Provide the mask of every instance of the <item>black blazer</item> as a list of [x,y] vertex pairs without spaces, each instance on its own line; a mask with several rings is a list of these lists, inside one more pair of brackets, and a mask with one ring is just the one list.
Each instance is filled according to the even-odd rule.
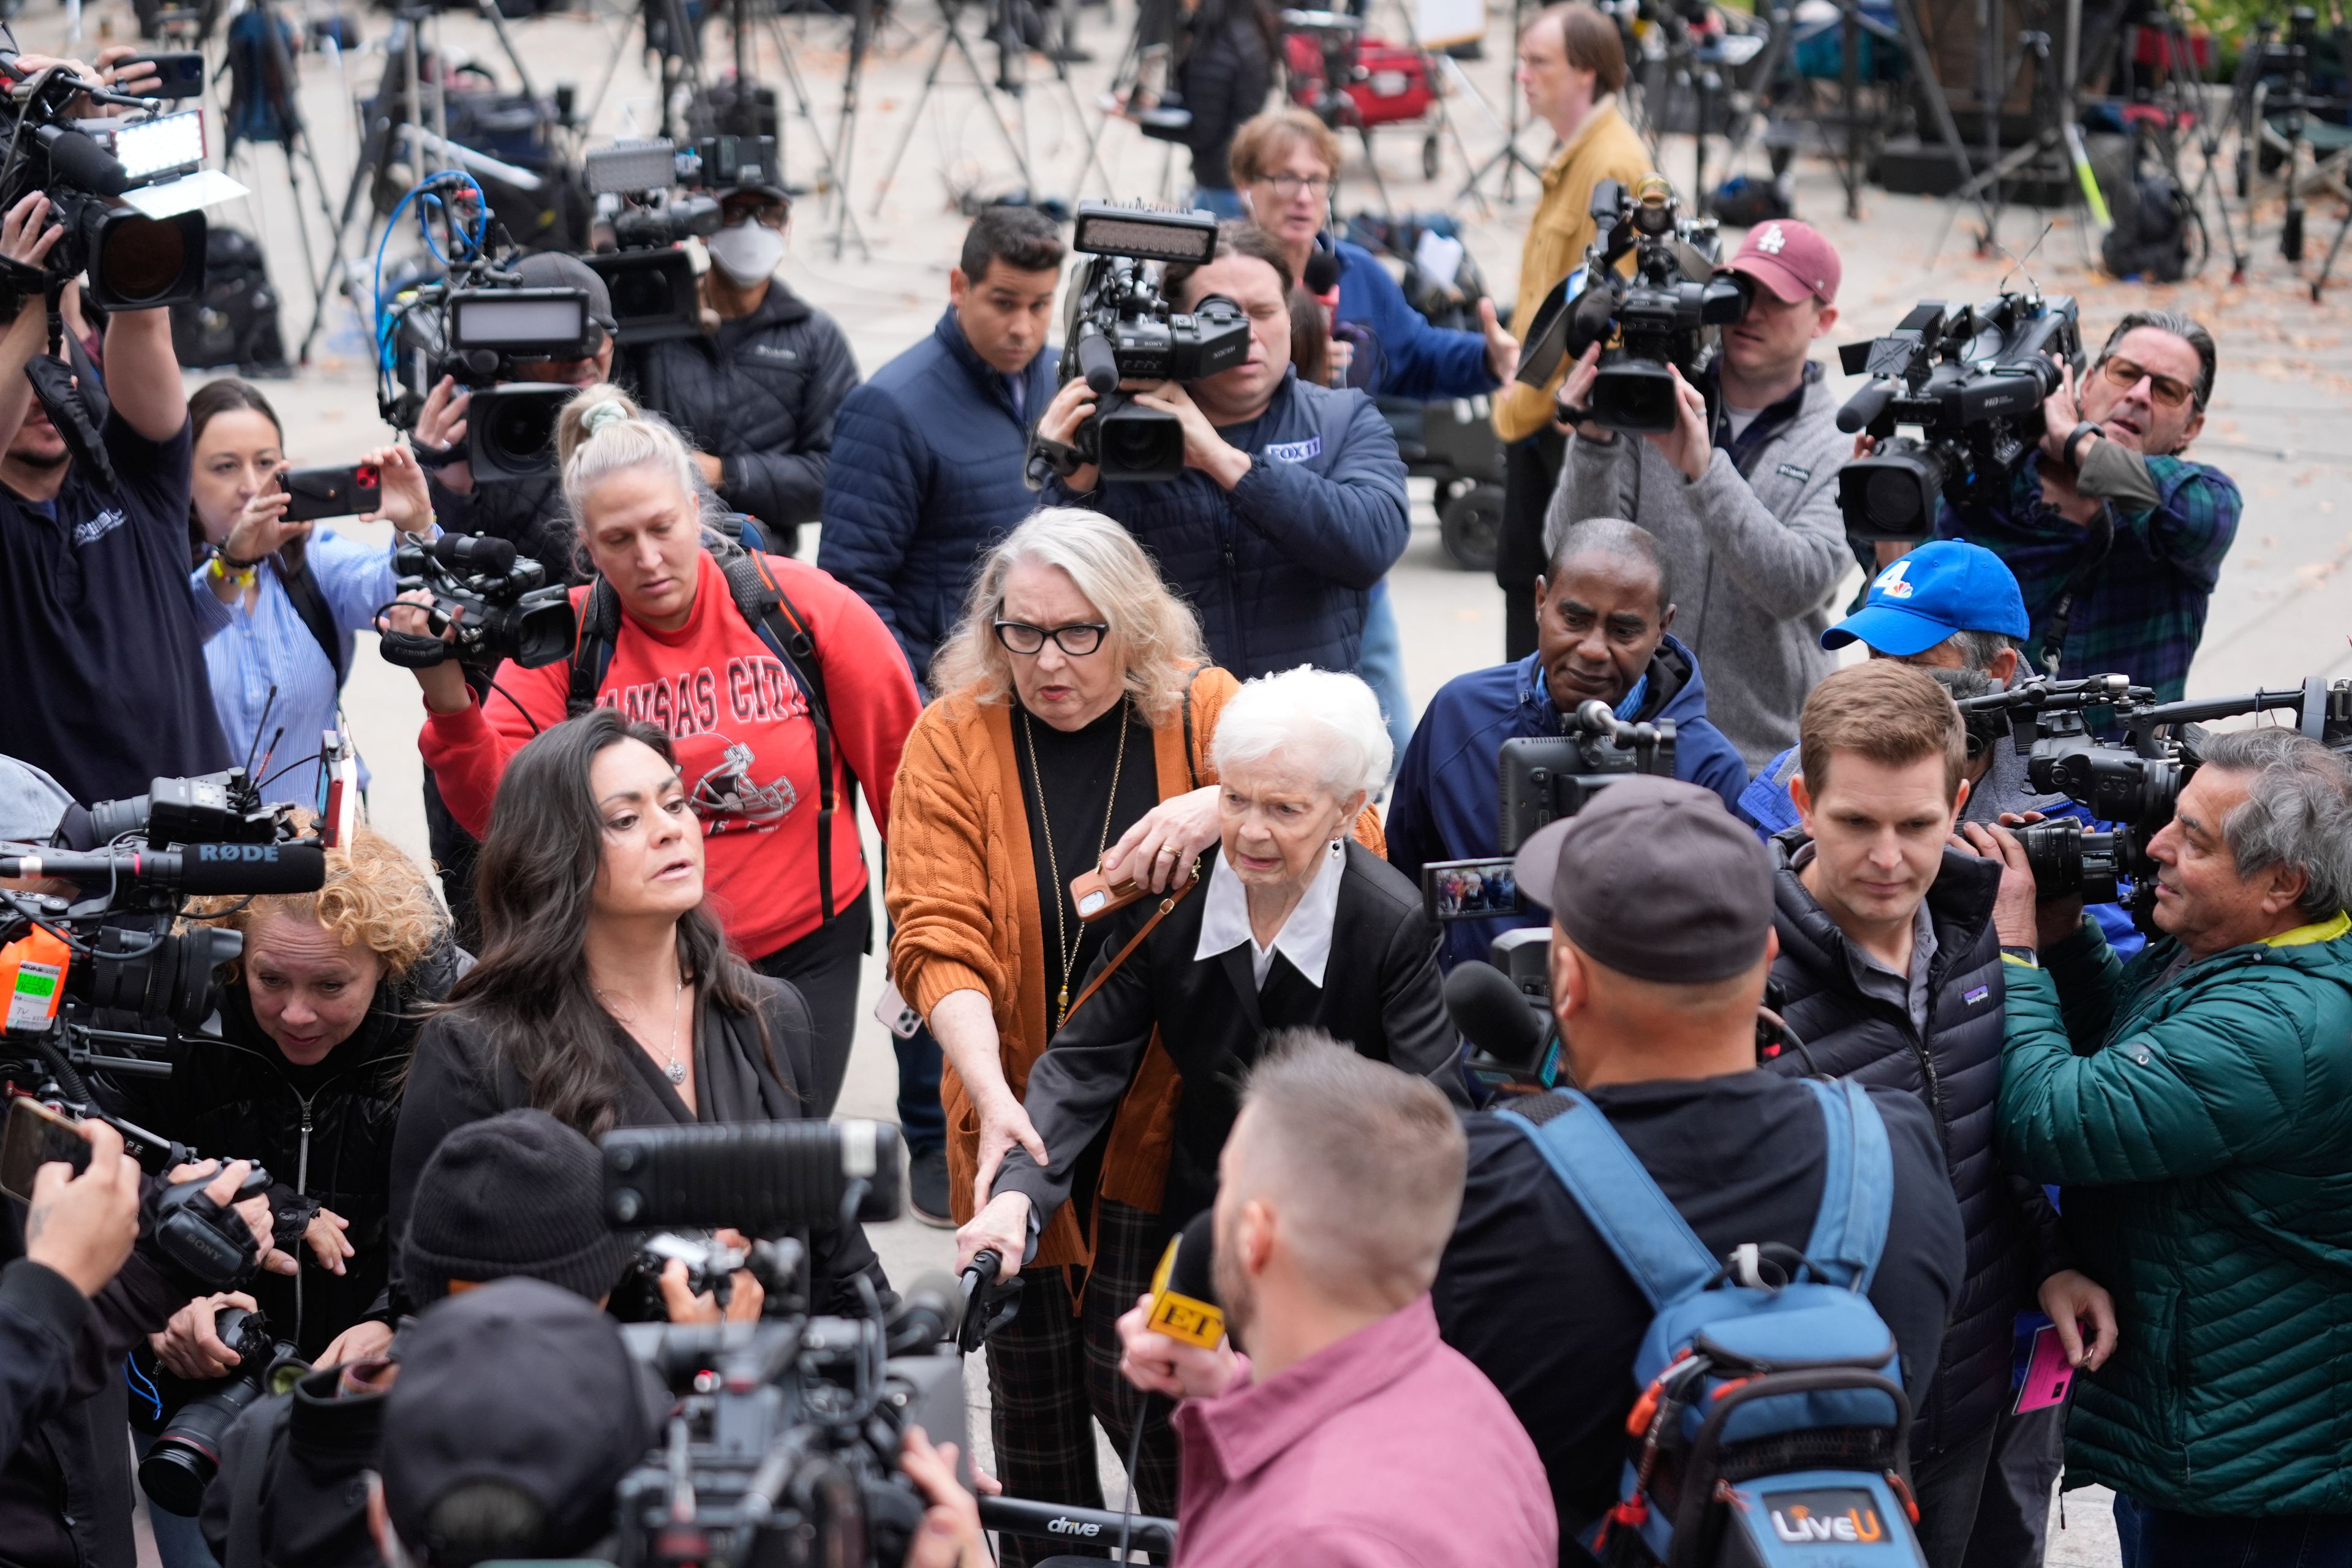
[[[1208,1205],[1215,1194],[1218,1157],[1239,1108],[1239,1083],[1268,1032],[1301,1026],[1322,1029],[1363,1055],[1419,1075],[1433,1075],[1453,1063],[1457,1040],[1443,1007],[1435,929],[1424,915],[1417,888],[1388,863],[1349,840],[1322,987],[1312,984],[1277,951],[1262,992],[1256,986],[1247,947],[1237,946],[1207,962],[1194,959],[1207,901],[1205,885],[1196,887],[1065,1025],[1030,1074],[1024,1106],[1052,1160],[1043,1168],[1016,1146],[1008,1155],[992,1191],[1025,1193],[1040,1223],[1071,1196],[1074,1166],[1110,1122],[1143,1058],[1156,1026],[1182,1082],[1161,1214],[1181,1221]],[[1160,906],[1147,900],[1116,915],[1093,970],[1099,973]],[[1216,858],[1213,851],[1202,862],[1202,885]]]

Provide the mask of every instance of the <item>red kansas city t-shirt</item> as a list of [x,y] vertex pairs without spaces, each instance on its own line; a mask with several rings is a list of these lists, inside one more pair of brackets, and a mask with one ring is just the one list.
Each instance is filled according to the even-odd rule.
[[[700,558],[694,607],[686,625],[674,632],[654,631],[625,615],[597,699],[632,722],[650,722],[672,737],[684,783],[706,833],[708,896],[740,952],[759,959],[812,932],[821,924],[815,849],[820,809],[814,722],[793,674],[736,608],[718,563],[706,552]],[[807,624],[824,671],[834,735],[836,808],[832,827],[833,893],[836,914],[863,896],[866,881],[857,822],[841,770],[853,769],[877,824],[887,828],[890,793],[904,741],[920,710],[918,695],[898,645],[868,605],[828,574],[802,562],[768,556],[774,579]],[[497,785],[511,755],[536,732],[565,719],[571,668],[565,660],[532,670],[502,665],[488,699],[457,715],[429,714],[420,744],[451,813],[476,837],[485,834]],[[583,585],[572,591],[576,612],[590,591]]]

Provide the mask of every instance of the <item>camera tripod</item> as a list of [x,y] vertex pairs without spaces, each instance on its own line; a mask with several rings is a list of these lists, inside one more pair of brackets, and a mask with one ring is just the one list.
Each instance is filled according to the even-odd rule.
[[[306,365],[325,318],[326,303],[340,279],[347,285],[354,274],[344,242],[362,195],[379,178],[391,158],[394,134],[402,125],[423,125],[422,60],[427,57],[419,38],[419,23],[433,14],[421,5],[404,5],[395,11],[393,29],[386,41],[386,63],[374,92],[361,108],[362,144],[341,206],[332,219],[331,252],[325,269],[315,286],[312,315],[296,358]],[[436,82],[433,103],[436,129],[446,140],[446,112]],[[372,321],[377,303],[370,300],[366,313]]]
[[[1525,96],[1514,81],[1510,88],[1505,123],[1505,142],[1491,156],[1474,168],[1454,199],[1459,200],[1475,195],[1484,202],[1483,184],[1490,174],[1500,169],[1497,197],[1504,205],[1515,205],[1514,184],[1517,173],[1522,169],[1540,184],[1543,168],[1521,150],[1517,140],[1527,123]],[[1511,46],[1516,50],[1517,39],[1526,24],[1527,0],[1513,0]]]
[[[1988,254],[1999,251],[1999,227],[2004,205],[2002,181],[2046,156],[2054,155],[2067,173],[2065,210],[2075,216],[2078,239],[2087,244],[2094,227],[2111,227],[2111,217],[2090,165],[2075,112],[2074,72],[2080,26],[2080,0],[2065,0],[2068,37],[2063,60],[2053,53],[2053,41],[2047,32],[2031,29],[2019,33],[2020,56],[2004,81],[1997,70],[1983,82],[1987,166],[1953,194],[1933,257],[1939,253],[1958,202],[1977,200],[1985,222],[1979,250]],[[2018,71],[2032,67],[2034,136],[2004,154],[1999,152],[1999,110]],[[2000,0],[1987,0],[1989,8],[1997,8]]]
[[[299,106],[298,79],[281,21],[271,0],[257,0],[231,24],[224,52],[232,82],[229,103],[223,113],[226,136],[223,167],[235,163],[240,147],[264,141],[275,141],[283,155],[289,189],[294,200],[293,223],[303,254],[306,284],[318,292],[320,283],[320,267],[302,207],[301,164],[308,165],[320,214],[333,234],[335,213],[309,131]],[[237,70],[239,28],[259,33],[259,69]],[[257,236],[261,229],[257,204],[252,208]],[[254,184],[261,184],[257,166]]]
[[[986,0],[986,35],[998,49],[998,71],[993,84],[981,68],[977,55],[961,26],[967,0],[941,0],[943,29],[901,137],[885,170],[868,215],[877,216],[952,52],[962,60],[971,78],[969,83],[947,83],[977,87],[986,105],[989,120],[1004,142],[1033,200],[1037,195],[1032,162],[1026,148],[1028,126],[1024,61],[1032,47],[1046,48],[1042,37],[1034,45],[1024,37],[1021,16],[1030,13],[1026,0]],[[1061,51],[1047,49],[1054,75],[1080,124],[1085,114]],[[1111,181],[1090,139],[1080,174],[1082,182],[1090,166],[1110,186]],[[1013,99],[1019,135],[1007,123],[995,100],[999,92]]]
[[[1859,217],[1859,194],[1875,121],[1861,110],[1860,55],[1864,36],[1889,41],[1880,28],[1861,14],[1860,0],[1839,0],[1841,65],[1838,112],[1833,120],[1810,106],[1793,112],[1811,122],[1814,140],[1838,167],[1848,218]],[[1768,134],[1771,122],[1790,117],[1780,93],[1780,76],[1790,65],[1799,29],[1793,0],[1771,6],[1766,47],[1750,68],[1751,89],[1729,92],[1731,110],[1726,128],[1726,169],[1736,170],[1760,134]],[[1963,183],[1974,177],[1969,157],[1948,100],[1937,76],[1913,0],[1894,0],[1896,36],[1937,133]],[[1696,196],[1703,213],[1712,206],[1712,193],[1702,187]],[[1811,100],[1801,81],[1798,91]]]

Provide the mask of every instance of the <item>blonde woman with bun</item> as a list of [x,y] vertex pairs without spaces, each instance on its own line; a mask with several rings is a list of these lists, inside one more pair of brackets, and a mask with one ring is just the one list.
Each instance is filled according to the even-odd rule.
[[[868,947],[872,919],[853,792],[862,786],[877,823],[887,824],[900,751],[921,706],[903,657],[886,626],[862,600],[818,568],[783,556],[757,556],[786,630],[797,624],[814,648],[804,660],[822,687],[822,724],[793,666],[739,608],[713,545],[723,512],[678,430],[608,384],[585,387],[562,410],[555,437],[562,492],[593,580],[571,592],[577,615],[607,585],[614,626],[602,673],[588,638],[574,657],[593,678],[593,702],[669,735],[687,797],[707,839],[709,889],[732,946],[762,973],[791,982],[805,998],[816,1036],[815,1114],[828,1115],[840,1089],[854,1026],[860,958]],[[454,662],[415,671],[428,710],[420,747],[454,816],[478,838],[486,831],[500,778],[514,752],[572,710],[573,660],[532,668],[502,664],[479,703]],[[649,994],[604,998],[635,1033],[668,1037],[677,998]],[[423,612],[399,608],[385,617],[394,630],[425,631]],[[604,807],[615,819],[652,805],[616,800]]]

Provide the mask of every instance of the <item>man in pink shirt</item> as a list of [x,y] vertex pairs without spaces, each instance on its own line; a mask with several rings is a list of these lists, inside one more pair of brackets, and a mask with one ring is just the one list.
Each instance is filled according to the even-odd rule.
[[1537,1452],[1502,1396],[1471,1363],[1440,1341],[1429,1291],[1456,1215],[1465,1173],[1465,1135],[1442,1094],[1426,1081],[1360,1057],[1313,1031],[1296,1031],[1251,1071],[1242,1110],[1221,1156],[1213,1275],[1231,1338],[1209,1352],[1150,1330],[1148,1300],[1121,1320],[1122,1371],[1139,1388],[1182,1400],[1174,1417],[1181,1455],[1177,1564],[1240,1568],[1548,1568],[1557,1561],[1556,1512]]

